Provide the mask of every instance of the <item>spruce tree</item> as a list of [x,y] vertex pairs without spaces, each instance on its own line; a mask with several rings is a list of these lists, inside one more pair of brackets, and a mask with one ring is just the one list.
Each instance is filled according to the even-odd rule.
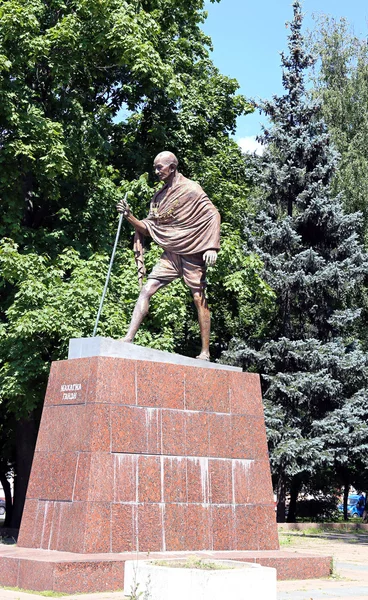
[[[303,47],[301,2],[294,0],[294,19],[289,25],[289,55],[282,55],[284,95],[262,103],[261,108],[271,121],[271,127],[264,129],[261,140],[266,147],[257,175],[262,191],[262,210],[250,228],[249,245],[263,258],[264,276],[277,295],[276,308],[262,339],[235,341],[226,356],[228,360],[235,360],[245,368],[258,370],[263,376],[263,388],[273,475],[278,494],[278,520],[285,519],[285,493],[290,492],[293,507],[299,489],[308,476],[327,465],[334,466],[337,454],[333,452],[334,428],[339,429],[338,420],[333,418],[343,409],[347,421],[350,417],[344,407],[353,402],[356,411],[348,426],[351,432],[360,427],[366,416],[365,411],[359,411],[357,397],[367,397],[367,359],[356,340],[359,317],[356,295],[368,270],[368,259],[359,241],[360,214],[344,214],[341,197],[332,197],[330,185],[339,158],[331,145],[318,101],[309,99],[305,86],[306,71],[314,61]],[[358,439],[364,452],[366,440],[363,435]],[[288,519],[295,519],[292,510]]]

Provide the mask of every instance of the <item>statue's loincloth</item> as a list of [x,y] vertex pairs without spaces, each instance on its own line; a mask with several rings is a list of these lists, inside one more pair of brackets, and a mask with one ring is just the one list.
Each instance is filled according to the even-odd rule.
[[182,277],[187,286],[193,291],[200,291],[204,289],[206,285],[206,266],[203,257],[203,253],[192,254],[188,255],[179,255],[165,250],[158,262],[148,276],[148,279],[156,279],[168,283]]

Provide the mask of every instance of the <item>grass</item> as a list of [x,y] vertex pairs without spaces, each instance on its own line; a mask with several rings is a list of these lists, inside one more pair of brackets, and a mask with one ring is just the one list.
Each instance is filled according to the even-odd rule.
[[368,536],[368,531],[362,530],[357,530],[348,526],[344,527],[334,528],[327,524],[320,524],[320,527],[309,527],[301,529],[287,529],[283,530],[281,527],[279,530],[279,535],[284,535],[291,534],[289,535],[310,536],[318,536],[326,533],[331,534],[339,535],[344,534],[364,536]]
[[28,590],[17,587],[3,586],[2,585],[1,589],[30,594],[37,595],[39,595],[47,597],[58,597],[56,598],[62,597],[68,595],[68,594],[60,592],[50,591],[52,590],[42,591]]
[[280,546],[287,546],[291,544],[294,540],[293,539],[293,534],[288,534],[280,532],[279,533],[279,540]]

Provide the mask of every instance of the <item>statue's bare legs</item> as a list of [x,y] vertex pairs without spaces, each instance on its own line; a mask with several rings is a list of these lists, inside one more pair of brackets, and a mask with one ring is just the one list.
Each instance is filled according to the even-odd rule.
[[[150,299],[165,283],[156,279],[148,279],[147,283],[143,286],[134,309],[130,325],[127,333],[123,340],[125,342],[132,342],[141,324],[148,312]],[[202,345],[201,353],[197,358],[204,360],[209,360],[210,356],[209,349],[210,327],[210,312],[208,306],[207,300],[203,291],[192,291],[194,302],[197,309]]]
[[130,325],[127,334],[122,340],[126,342],[132,342],[141,324],[148,312],[150,299],[154,293],[156,293],[159,289],[165,285],[165,283],[155,279],[148,279],[147,283],[143,286],[134,309]]
[[209,344],[210,338],[210,313],[207,300],[204,291],[192,291],[193,297],[194,302],[196,306],[198,314],[198,318],[200,329],[201,340],[202,344],[201,353],[196,357],[199,359],[206,360],[210,360]]

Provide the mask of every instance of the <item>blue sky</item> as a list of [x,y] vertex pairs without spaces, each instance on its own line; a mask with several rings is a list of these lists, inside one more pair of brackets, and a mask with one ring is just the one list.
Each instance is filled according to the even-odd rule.
[[[214,50],[212,57],[216,65],[222,73],[237,79],[240,85],[240,92],[248,97],[267,98],[282,92],[280,61],[279,51],[286,49],[288,32],[284,23],[292,19],[292,11],[291,0],[226,0],[213,4],[206,0],[206,8],[209,17],[203,25],[203,29],[212,39]],[[322,13],[328,14],[336,18],[346,17],[354,29],[355,33],[361,37],[368,37],[368,0],[304,0],[303,11],[305,13],[304,30],[315,27],[312,15]],[[256,113],[239,119],[236,139],[246,140],[243,144],[246,148],[260,131],[261,117]]]

